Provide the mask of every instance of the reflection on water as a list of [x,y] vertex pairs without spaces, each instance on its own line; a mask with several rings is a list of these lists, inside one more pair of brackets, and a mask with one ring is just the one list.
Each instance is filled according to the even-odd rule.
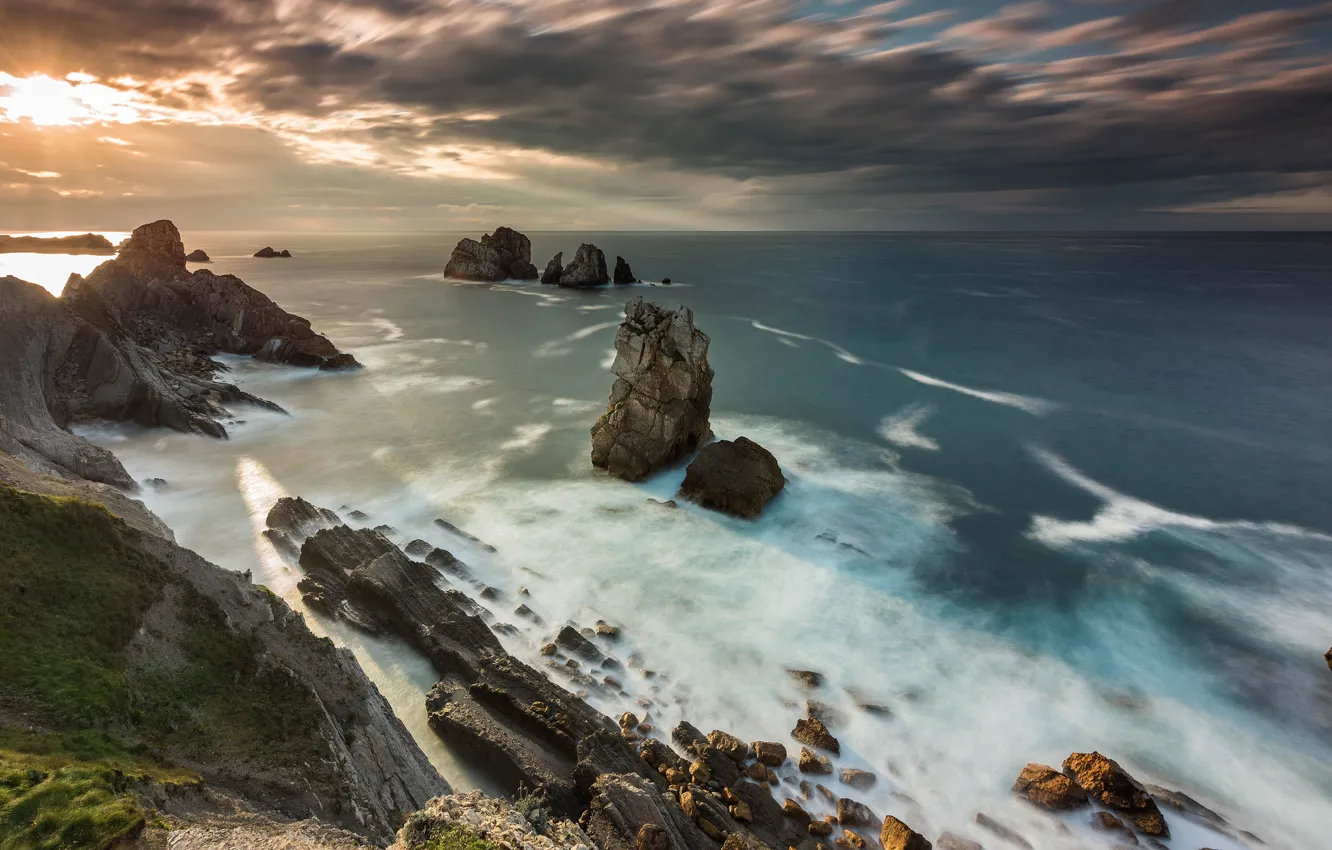
[[[13,276],[41,286],[57,296],[62,292],[65,284],[71,274],[86,275],[110,257],[105,255],[87,255],[24,253],[0,253],[0,277]],[[43,238],[78,235],[83,232],[35,232],[9,234],[17,236],[25,235]],[[99,233],[114,244],[118,244],[129,236],[127,232],[104,231]]]

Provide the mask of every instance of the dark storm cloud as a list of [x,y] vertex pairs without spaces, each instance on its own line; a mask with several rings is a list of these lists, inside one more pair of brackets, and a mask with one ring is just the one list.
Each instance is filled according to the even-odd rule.
[[448,159],[450,145],[510,147],[745,180],[807,178],[852,194],[1049,191],[1074,200],[1122,187],[1158,183],[1189,204],[1229,186],[1237,193],[1283,188],[1294,178],[1332,172],[1332,80],[1323,25],[1332,15],[1332,3],[1213,0],[1022,2],[970,16],[956,8],[942,35],[904,44],[909,4],[890,3],[839,19],[778,0],[682,0],[637,7],[606,0],[555,3],[391,0],[272,5],[264,0],[135,0],[113,4],[76,0],[54,4],[10,0],[0,7],[0,70],[83,70],[100,75],[225,72],[225,97],[290,125],[355,114],[344,129],[320,125],[319,134],[369,146],[435,146],[435,158]]

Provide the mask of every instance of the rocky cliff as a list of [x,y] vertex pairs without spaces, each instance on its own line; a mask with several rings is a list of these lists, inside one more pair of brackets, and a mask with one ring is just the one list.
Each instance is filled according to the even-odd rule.
[[692,313],[689,309],[668,310],[638,298],[628,302],[616,339],[617,354],[612,369],[617,377],[611,391],[608,409],[592,428],[592,463],[627,481],[637,481],[695,451],[710,435],[709,419],[713,372],[706,359],[710,338],[695,327]]

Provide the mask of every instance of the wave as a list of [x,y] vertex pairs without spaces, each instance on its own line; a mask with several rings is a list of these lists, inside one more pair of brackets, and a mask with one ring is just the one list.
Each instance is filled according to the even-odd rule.
[[572,350],[569,345],[601,331],[619,326],[620,322],[605,322],[580,329],[566,336],[542,344],[533,352],[533,356],[540,357],[554,357],[567,356]]
[[939,448],[937,441],[918,432],[917,428],[935,412],[934,406],[917,403],[907,406],[897,413],[883,418],[877,432],[887,441],[903,448],[914,448],[937,452]]
[[897,368],[898,372],[908,378],[919,383],[960,393],[972,397],[998,404],[1013,407],[1038,416],[1046,415],[1060,407],[1057,403],[1036,397],[1000,391],[978,389],[940,379],[926,374],[903,368]]
[[774,334],[789,340],[797,339],[814,342],[828,347],[839,359],[854,365],[879,365],[871,364],[837,344],[827,340],[766,325],[756,319],[749,319],[751,326],[759,330]]

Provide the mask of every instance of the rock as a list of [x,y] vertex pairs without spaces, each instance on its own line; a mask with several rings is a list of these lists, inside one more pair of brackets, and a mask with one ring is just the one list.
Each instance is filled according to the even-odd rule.
[[852,768],[845,768],[840,771],[839,778],[842,783],[860,790],[866,790],[874,786],[877,781],[877,775],[868,771]]
[[668,509],[674,509],[678,508],[678,504],[676,500],[672,499],[664,501],[658,500],[650,497],[645,499],[645,503],[655,506]]
[[510,279],[525,280],[534,280],[538,278],[538,271],[531,261],[531,243],[528,237],[508,227],[499,227],[492,234],[482,235],[480,242],[470,239],[463,239],[457,243],[444,271],[446,277],[462,280],[496,282]]
[[1324,658],[1327,663],[1330,670],[1332,670],[1332,647],[1324,654]]
[[591,662],[599,663],[604,657],[600,650],[590,641],[571,626],[565,625],[558,634],[555,642],[561,647]]
[[811,690],[821,687],[824,681],[824,677],[821,673],[810,670],[800,670],[792,669],[787,671],[796,682],[800,684],[805,688]]
[[1126,814],[1136,828],[1147,835],[1169,837],[1168,826],[1155,801],[1145,787],[1131,776],[1116,762],[1097,752],[1088,754],[1072,753],[1063,764],[1064,774],[1073,779],[1095,799],[1107,807]]
[[320,508],[299,497],[282,497],[272,507],[266,517],[266,527],[279,532],[307,536],[322,528],[330,528],[341,523],[340,518],[331,510]]
[[648,850],[640,846],[640,835],[647,841],[659,844],[663,839],[655,836],[664,835],[665,846],[674,850],[713,850],[713,845],[682,808],[663,796],[651,783],[638,776],[609,775],[599,777],[591,789],[591,801],[587,811],[586,830],[593,842],[591,846],[604,850]]
[[845,722],[844,716],[837,708],[823,701],[810,699],[806,701],[807,716],[818,720],[826,725],[837,725]]
[[611,391],[608,409],[592,428],[592,463],[623,479],[635,482],[693,452],[710,434],[709,421],[713,372],[706,359],[710,338],[695,328],[692,312],[683,308],[672,312],[636,297],[625,306],[625,318],[616,335],[617,355],[612,369],[618,378]]
[[961,837],[951,832],[945,831],[938,839],[935,844],[939,850],[984,850],[981,844]]
[[187,262],[196,263],[206,263],[211,261],[207,253],[200,249],[196,249],[188,254],[186,257]]
[[754,819],[751,807],[745,801],[739,801],[729,808],[730,814],[738,821],[745,823],[751,823]]
[[635,278],[629,265],[623,257],[617,256],[616,263],[613,274],[613,281],[617,284],[629,284],[641,282]]
[[699,730],[687,721],[682,720],[672,731],[671,736],[676,746],[688,754],[695,754],[703,752],[708,745],[707,737]]
[[826,750],[838,755],[840,754],[840,745],[837,739],[832,735],[823,722],[815,718],[803,718],[798,720],[791,734],[800,743]]
[[1121,819],[1107,811],[1099,811],[1092,814],[1090,823],[1093,829],[1099,832],[1110,833],[1115,833],[1118,839],[1132,845],[1137,845],[1139,841],[1132,831],[1124,823]]
[[267,246],[257,251],[253,256],[256,258],[292,258],[290,251],[285,249],[280,251],[275,251],[271,246]]
[[411,541],[407,544],[404,550],[409,556],[420,558],[428,554],[436,548],[428,542],[418,538]]
[[186,266],[186,256],[179,232],[173,223],[164,219],[140,226],[134,230],[125,244],[118,253],[115,262],[143,282],[179,280],[189,276]]
[[810,835],[816,837],[827,837],[831,835],[833,830],[833,825],[825,821],[813,821],[808,824],[807,829]]
[[471,543],[488,552],[494,553],[498,550],[493,546],[483,541],[453,524],[442,518],[436,518],[433,522],[434,525],[451,533]]
[[837,819],[839,824],[843,826],[870,826],[875,824],[878,820],[874,813],[864,804],[849,798],[843,797],[837,801]]
[[734,441],[718,441],[705,446],[689,465],[680,491],[681,495],[704,506],[747,519],[757,518],[771,499],[784,488],[786,481],[775,458],[763,447],[743,436]]
[[807,825],[813,821],[812,816],[802,807],[795,801],[791,799],[786,799],[782,806],[784,815],[802,825]]
[[884,850],[932,850],[931,843],[900,820],[892,816],[887,816],[884,820],[880,834],[880,840]]
[[645,824],[639,829],[636,839],[635,850],[668,850],[669,846],[668,835],[665,828],[656,824]]
[[577,287],[602,285],[610,282],[604,253],[594,245],[585,243],[580,245],[571,261],[564,267],[558,283],[565,287]]
[[753,742],[752,747],[756,760],[763,765],[771,767],[778,767],[785,763],[788,756],[787,748],[783,744],[774,742]]
[[[488,847],[498,850],[586,850],[596,844],[576,823],[551,816],[545,806],[516,804],[475,791],[434,799],[422,810],[408,816],[390,850],[420,850],[443,847]],[[336,850],[323,844],[251,844],[220,841],[209,850]],[[648,833],[640,833],[641,844],[630,844],[622,850],[669,850],[664,835],[658,837]],[[464,829],[470,841],[458,841],[455,830]],[[175,850],[174,831],[170,847]]]
[[161,493],[166,491],[171,488],[169,484],[165,479],[159,478],[151,478],[144,481],[144,485],[155,492]]
[[1014,830],[982,812],[978,812],[975,816],[974,821],[977,825],[1004,840],[1026,850],[1032,850],[1032,844],[1023,836]]
[[610,624],[603,620],[598,620],[594,626],[594,630],[597,635],[604,638],[609,641],[618,641],[621,636],[621,631],[619,627]]
[[548,263],[540,278],[541,284],[558,284],[563,274],[562,256],[562,252],[557,252],[554,256]]
[[1013,788],[1013,792],[1039,808],[1055,812],[1070,811],[1090,804],[1086,792],[1077,782],[1047,766],[1030,762],[1022,771]]
[[1168,808],[1184,817],[1217,830],[1233,837],[1235,831],[1224,817],[1184,793],[1153,785],[1145,785],[1146,788],[1156,801],[1160,807]]
[[749,745],[734,736],[720,730],[714,730],[708,734],[707,739],[710,745],[735,762],[742,764],[749,756]]
[[806,747],[802,747],[799,762],[800,772],[817,775],[830,775],[833,771],[831,760],[825,756],[816,753]]
[[670,285],[671,283],[671,278],[667,277],[666,277],[662,279],[661,283],[664,285]]

